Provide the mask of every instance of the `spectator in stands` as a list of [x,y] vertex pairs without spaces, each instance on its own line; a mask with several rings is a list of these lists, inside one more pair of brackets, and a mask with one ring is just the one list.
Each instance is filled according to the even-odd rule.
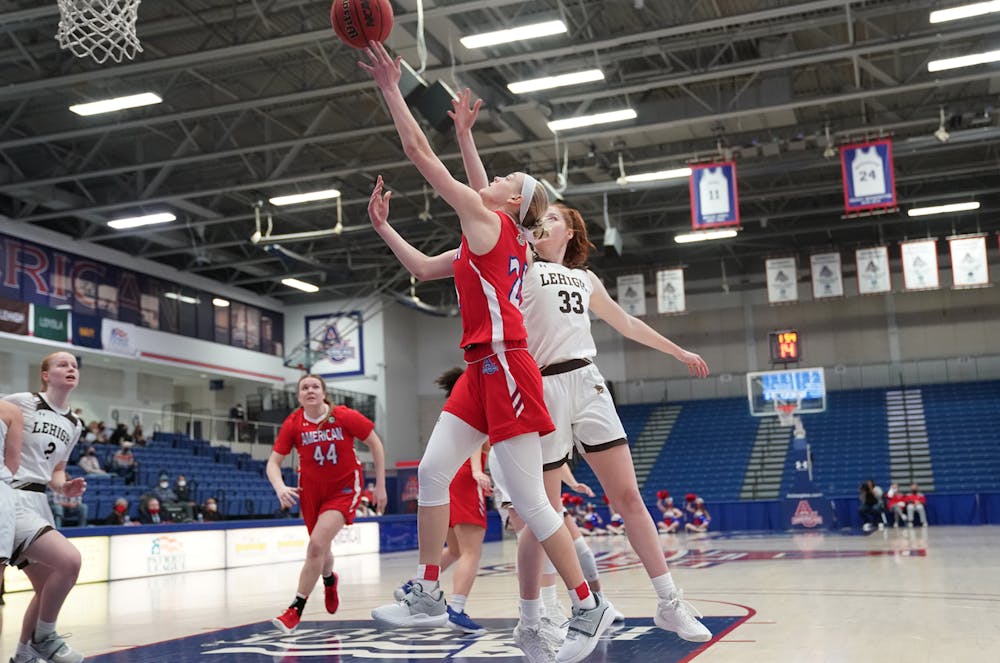
[[107,475],[106,471],[102,469],[94,447],[90,446],[86,450],[84,454],[78,461],[78,466],[88,475]]
[[128,500],[123,497],[119,497],[115,501],[112,511],[105,520],[105,524],[110,525],[129,525],[133,524],[128,513]]
[[104,431],[103,422],[91,421],[87,427],[87,430],[83,439],[89,444],[106,444],[108,441],[107,437]]
[[621,515],[613,512],[606,528],[607,534],[618,535],[625,535],[624,521]]
[[130,435],[126,424],[119,422],[109,438],[109,443],[119,445],[124,441],[132,442],[132,436]]
[[370,517],[378,515],[371,507],[369,498],[363,495],[360,499],[359,505],[355,511],[355,517]]
[[161,474],[157,484],[149,491],[149,496],[156,498],[163,514],[164,519],[172,519],[167,517],[171,510],[178,511],[181,507],[177,495],[171,487],[169,476],[165,474]]
[[161,512],[161,505],[159,500],[155,497],[147,497],[144,505],[140,505],[139,512],[139,522],[142,524],[161,524],[169,521],[169,515],[165,512]]
[[917,483],[912,483],[910,487],[910,491],[905,497],[907,503],[906,505],[908,524],[911,528],[915,521],[915,517],[919,516],[922,528],[928,526],[925,504],[927,500],[925,495],[919,491],[919,487]]
[[665,533],[676,533],[684,522],[684,513],[673,504],[673,498],[668,494],[658,501],[658,506],[662,501],[661,513],[662,511],[662,519],[657,524],[659,531]]
[[61,529],[64,525],[64,519],[75,520],[77,525],[81,527],[86,527],[88,520],[88,508],[80,496],[68,497],[61,493],[57,494],[53,491],[49,489],[48,494],[50,507],[52,511],[55,527]]
[[210,522],[225,520],[224,516],[218,509],[217,500],[213,497],[209,497],[205,499],[200,512],[203,521]]
[[143,430],[141,424],[136,424],[132,434],[133,441],[136,445],[143,446],[147,446],[147,441],[144,435]]
[[602,535],[606,533],[603,519],[597,512],[594,504],[588,502],[585,506],[583,517],[583,523],[582,532],[586,535]]
[[859,510],[859,514],[861,518],[863,531],[869,532],[875,529],[884,527],[883,518],[884,512],[881,499],[882,491],[875,485],[874,480],[870,479],[861,484],[860,488],[859,499],[860,505]]
[[176,502],[183,508],[184,516],[184,520],[189,521],[194,519],[194,516],[196,504],[193,499],[191,492],[191,487],[183,474],[179,474],[172,489],[176,495]]
[[885,495],[885,507],[893,517],[893,527],[898,527],[900,522],[904,523],[908,522],[908,518],[906,514],[906,496],[900,491],[897,483],[892,483],[889,490]]
[[118,450],[112,458],[109,470],[122,477],[127,485],[135,484],[137,471],[139,463],[132,453],[131,449],[134,444],[130,441],[123,441]]
[[246,427],[246,415],[242,403],[237,403],[229,410],[230,428],[230,439],[234,441],[239,441],[244,438]]
[[685,523],[685,528],[687,532],[702,533],[707,532],[711,518],[710,514],[702,498],[696,497],[694,504],[694,511],[691,518],[691,522]]

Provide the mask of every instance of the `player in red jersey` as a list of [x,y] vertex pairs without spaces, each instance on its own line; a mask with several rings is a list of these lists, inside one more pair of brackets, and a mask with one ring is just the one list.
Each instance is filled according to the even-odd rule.
[[[332,541],[340,530],[353,522],[364,484],[361,465],[355,453],[354,440],[358,439],[371,450],[376,472],[375,505],[378,513],[385,509],[386,499],[383,443],[374,431],[374,423],[359,412],[342,405],[334,406],[326,398],[325,384],[319,376],[307,375],[298,380],[297,392],[300,408],[292,412],[283,423],[267,464],[267,475],[282,507],[291,508],[297,500],[310,537],[294,601],[282,614],[272,620],[273,626],[286,633],[292,633],[298,625],[309,594],[322,574],[324,585],[325,607],[330,614],[335,613],[339,605],[337,574],[333,572]],[[297,452],[300,465],[299,487],[288,487],[282,478],[281,463],[293,449]]]
[[[454,388],[434,429],[419,468],[418,527],[419,565],[409,590],[399,603],[377,608],[371,613],[379,626],[390,628],[420,625],[441,626],[447,621],[446,606],[438,581],[442,549],[448,526],[449,485],[459,467],[479,446],[483,433],[488,434],[497,461],[505,470],[511,501],[528,526],[523,536],[537,537],[567,586],[575,608],[567,636],[556,657],[557,663],[575,663],[590,654],[613,618],[605,601],[591,593],[586,583],[569,534],[557,512],[547,500],[541,478],[541,435],[554,430],[543,400],[540,371],[526,348],[527,336],[520,311],[521,282],[528,263],[528,243],[522,230],[537,225],[548,203],[544,188],[527,174],[519,172],[496,178],[478,192],[454,179],[437,156],[407,106],[399,89],[400,60],[391,58],[382,44],[372,42],[366,52],[368,62],[358,65],[372,75],[388,107],[406,154],[436,192],[458,213],[463,236],[459,248],[431,258],[417,251],[387,224],[389,193],[383,195],[380,177],[368,205],[374,228],[406,268],[419,279],[454,277],[462,312],[463,346],[468,367]],[[538,586],[543,556],[531,552],[518,558],[522,600],[534,601],[534,614],[539,612]],[[536,629],[515,630],[515,642],[524,649],[545,650]]]

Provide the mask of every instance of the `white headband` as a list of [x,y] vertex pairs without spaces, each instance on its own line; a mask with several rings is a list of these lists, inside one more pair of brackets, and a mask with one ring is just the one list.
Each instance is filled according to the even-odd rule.
[[523,223],[531,203],[535,189],[537,185],[537,181],[531,176],[525,173],[521,191],[522,199],[519,212],[519,222]]

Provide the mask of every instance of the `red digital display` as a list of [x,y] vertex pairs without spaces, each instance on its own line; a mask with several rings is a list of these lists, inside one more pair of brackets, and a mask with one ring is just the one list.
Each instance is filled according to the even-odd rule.
[[770,357],[772,363],[786,363],[799,362],[801,359],[800,337],[796,330],[782,330],[769,333]]

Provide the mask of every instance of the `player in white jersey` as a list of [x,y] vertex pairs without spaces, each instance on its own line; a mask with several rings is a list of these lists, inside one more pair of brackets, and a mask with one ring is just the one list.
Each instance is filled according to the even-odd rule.
[[[16,496],[9,483],[18,467],[20,460],[23,421],[19,408],[0,399],[0,579],[2,579],[6,564],[12,555],[16,522]],[[0,629],[2,629],[2,611],[0,611]]]
[[12,663],[80,663],[85,657],[72,649],[55,631],[55,623],[62,605],[77,580],[81,563],[80,552],[55,528],[45,492],[46,486],[68,497],[79,497],[86,489],[85,478],[69,480],[65,471],[67,461],[83,430],[83,424],[70,412],[69,397],[79,380],[79,371],[75,357],[67,352],[55,352],[41,362],[42,391],[35,393],[26,392],[9,395],[3,399],[18,407],[23,418],[23,440],[20,463],[12,481],[17,503],[15,538],[11,563],[22,568],[36,591],[25,612],[20,639]]
[[[653,622],[691,641],[711,640],[711,632],[693,616],[694,610],[677,590],[664,560],[657,529],[641,498],[625,433],[602,376],[592,362],[596,349],[590,329],[590,310],[624,336],[665,353],[686,364],[692,376],[707,377],[709,368],[701,356],[683,349],[625,311],[610,296],[599,279],[583,265],[593,245],[588,241],[585,224],[577,211],[558,204],[550,206],[534,236],[537,259],[527,271],[523,285],[522,311],[528,333],[528,347],[542,371],[545,402],[557,430],[543,437],[544,482],[552,505],[559,509],[561,478],[559,470],[565,465],[575,444],[590,464],[616,512],[623,517],[632,546],[647,570],[660,602]],[[466,90],[454,104],[453,117],[467,175],[473,187],[485,177],[485,170],[474,146],[471,131],[480,104],[469,105],[470,96]],[[522,546],[538,546],[529,530],[519,537],[519,558]],[[582,561],[587,557],[586,544],[576,547]]]

